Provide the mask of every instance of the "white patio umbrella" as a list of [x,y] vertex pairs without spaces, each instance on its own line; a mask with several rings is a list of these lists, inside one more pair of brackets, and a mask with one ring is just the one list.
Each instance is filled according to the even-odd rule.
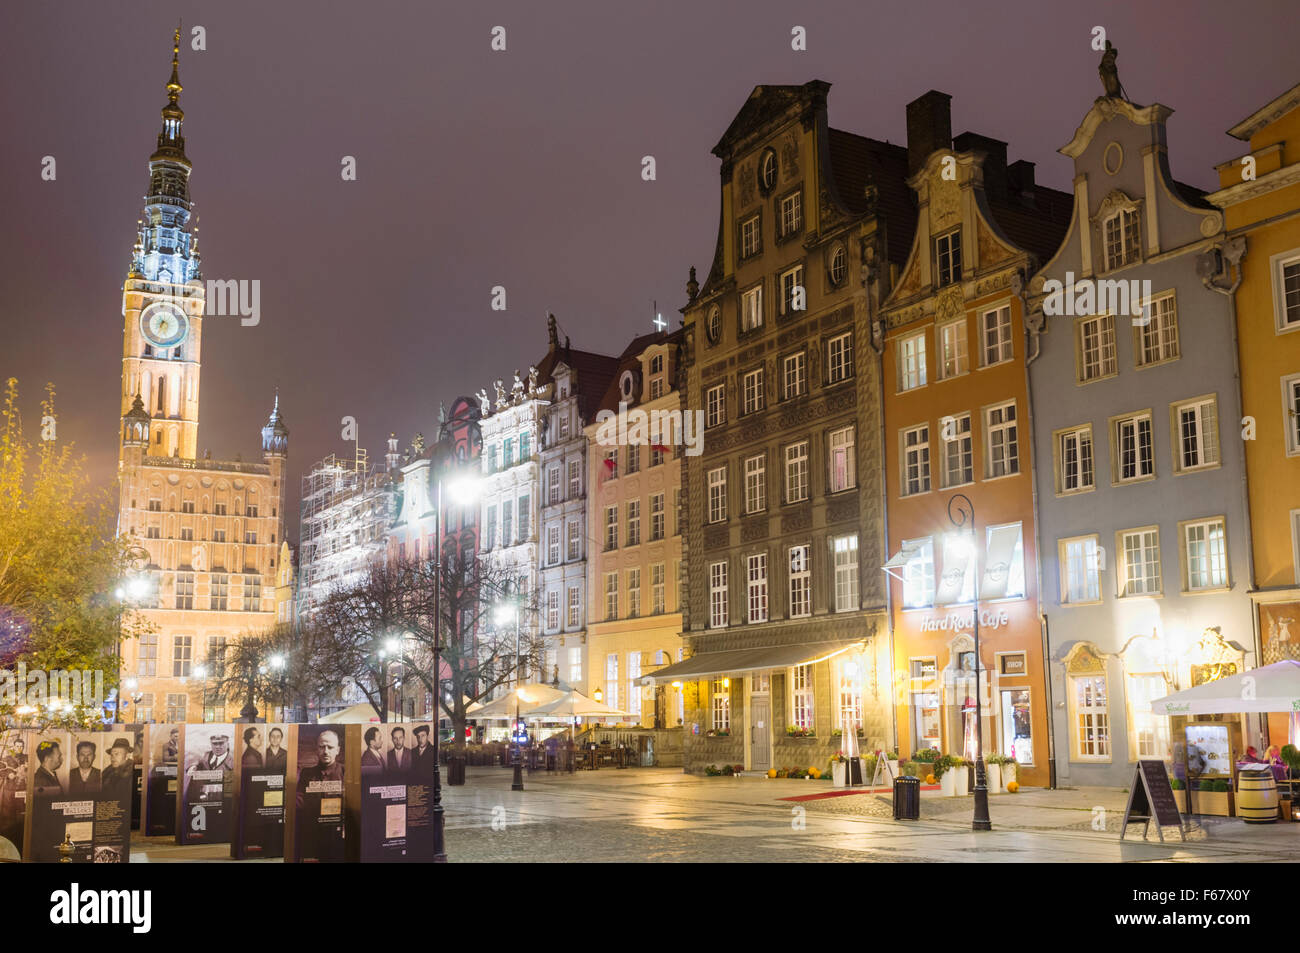
[[545,717],[562,718],[622,716],[627,713],[605,705],[574,690],[570,690],[553,699],[522,712],[523,717]]
[[1286,660],[1220,679],[1152,701],[1152,711],[1158,715],[1194,715],[1232,713],[1275,713],[1300,711],[1300,661]]
[[492,719],[509,720],[514,718],[516,710],[516,699],[518,695],[518,710],[523,714],[539,704],[555,700],[564,693],[553,686],[540,683],[533,683],[520,686],[509,691],[506,695],[485,704],[469,713],[468,717],[475,720],[485,720]]
[[[326,724],[380,723],[378,711],[367,701],[318,718],[319,723]],[[401,716],[393,712],[389,712],[388,722],[397,722]]]

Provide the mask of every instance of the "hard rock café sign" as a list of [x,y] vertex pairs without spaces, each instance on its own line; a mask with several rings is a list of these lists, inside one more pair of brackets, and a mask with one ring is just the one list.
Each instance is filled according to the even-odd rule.
[[[947,631],[960,632],[974,627],[974,611],[952,612],[941,615],[934,615],[923,618],[920,625],[920,631],[925,632]],[[982,628],[999,629],[1009,625],[1009,614],[1004,610],[980,610],[979,623]]]

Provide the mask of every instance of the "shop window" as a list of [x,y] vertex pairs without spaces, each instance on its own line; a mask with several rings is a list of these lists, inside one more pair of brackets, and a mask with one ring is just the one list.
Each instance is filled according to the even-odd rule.
[[814,701],[812,668],[808,664],[791,668],[789,676],[791,688],[791,724],[797,728],[811,730],[814,726]]
[[1170,690],[1164,674],[1137,673],[1128,675],[1128,707],[1130,742],[1129,760],[1136,760],[1145,758],[1168,759],[1172,757],[1168,717],[1154,714],[1152,710],[1152,702],[1169,694]]
[[911,752],[922,748],[939,748],[941,744],[941,725],[940,698],[937,689],[937,665],[934,657],[909,660],[910,684],[910,700],[909,711]]
[[1001,752],[1014,758],[1017,763],[1023,765],[1033,765],[1033,752],[1030,699],[1031,693],[1026,688],[1000,691],[1001,701],[1000,707],[1001,721]]

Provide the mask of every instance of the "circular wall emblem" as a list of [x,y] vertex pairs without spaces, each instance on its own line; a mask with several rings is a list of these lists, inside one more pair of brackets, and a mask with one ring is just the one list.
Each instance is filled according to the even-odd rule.
[[1118,142],[1112,141],[1106,147],[1103,154],[1103,167],[1106,174],[1115,175],[1122,167],[1124,155],[1122,146]]

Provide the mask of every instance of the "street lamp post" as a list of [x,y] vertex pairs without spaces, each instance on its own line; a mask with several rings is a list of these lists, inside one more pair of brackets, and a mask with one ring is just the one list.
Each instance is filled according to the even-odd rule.
[[271,666],[278,674],[280,701],[280,720],[282,723],[285,719],[285,701],[287,681],[286,668],[286,660],[282,654],[277,653],[271,657],[270,662]]
[[118,604],[117,619],[117,636],[115,646],[115,661],[117,668],[118,686],[114,701],[114,722],[121,724],[121,694],[122,642],[121,627],[127,600],[137,603],[149,593],[150,582],[142,576],[134,576],[116,589],[115,596]]
[[969,523],[970,557],[973,563],[974,577],[973,632],[975,665],[975,728],[976,752],[973,830],[980,831],[992,830],[989,814],[986,770],[982,748],[982,696],[980,680],[981,659],[979,637],[979,609],[980,579],[977,541],[975,537],[975,512],[973,503],[965,494],[957,493],[949,501],[947,509],[950,520],[958,530],[964,532]]
[[523,696],[522,692],[516,686],[516,716],[513,733],[514,748],[515,752],[513,769],[512,791],[523,791],[524,787],[522,775],[522,759],[521,744],[519,739],[520,727],[520,703]]

